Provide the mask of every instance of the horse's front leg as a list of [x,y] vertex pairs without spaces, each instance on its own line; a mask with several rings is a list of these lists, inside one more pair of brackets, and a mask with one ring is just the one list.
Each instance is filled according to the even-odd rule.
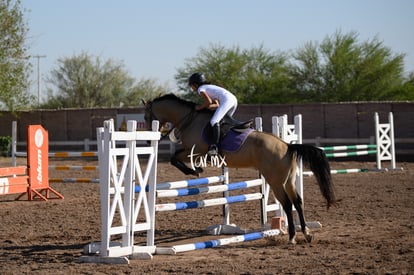
[[193,175],[198,177],[201,172],[202,174],[203,170],[203,169],[199,167],[196,167],[195,170],[187,166],[181,159],[183,159],[188,156],[187,155],[186,151],[183,149],[176,151],[175,153],[170,160],[171,164],[177,168],[186,175]]

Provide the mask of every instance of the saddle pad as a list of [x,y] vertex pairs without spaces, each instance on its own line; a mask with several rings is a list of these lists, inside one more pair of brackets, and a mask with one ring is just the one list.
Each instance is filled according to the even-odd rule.
[[[238,151],[245,141],[248,136],[255,129],[249,128],[242,132],[237,132],[233,130],[229,130],[228,132],[221,141],[220,146],[221,151],[230,152],[234,152]],[[204,128],[203,135],[203,140],[207,143],[209,143]]]

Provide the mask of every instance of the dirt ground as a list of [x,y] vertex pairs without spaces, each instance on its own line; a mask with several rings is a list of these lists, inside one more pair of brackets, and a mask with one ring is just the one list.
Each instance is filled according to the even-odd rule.
[[[313,243],[306,243],[302,234],[298,232],[296,245],[288,245],[288,236],[277,236],[274,240],[264,239],[208,249],[186,252],[176,255],[155,255],[152,260],[131,260],[129,264],[117,265],[80,263],[84,245],[100,240],[101,227],[100,218],[99,184],[94,183],[52,183],[51,186],[65,196],[65,200],[35,201],[14,201],[15,195],[0,196],[0,274],[414,274],[414,163],[397,163],[404,171],[372,172],[353,174],[332,175],[339,200],[338,206],[327,210],[313,178],[305,176],[304,191],[305,213],[308,221],[319,221],[324,227],[312,231],[314,235]],[[229,236],[206,236],[204,231],[207,226],[221,223],[221,206],[207,208],[158,213],[156,221],[156,244],[195,242],[194,240],[216,239]],[[259,202],[252,202],[231,204],[231,221],[243,228],[254,229],[260,227]],[[185,177],[167,163],[160,163],[158,167],[158,178],[160,182],[184,179]],[[257,171],[246,169],[229,169],[232,182],[257,178]],[[97,177],[97,171],[50,171],[50,177]],[[373,168],[375,164],[370,162],[331,162],[332,168]],[[94,165],[95,161],[67,160],[49,164]],[[204,176],[217,175],[220,170],[208,169]],[[2,158],[0,166],[10,166],[10,159]],[[139,245],[144,236],[138,236],[136,241]]]

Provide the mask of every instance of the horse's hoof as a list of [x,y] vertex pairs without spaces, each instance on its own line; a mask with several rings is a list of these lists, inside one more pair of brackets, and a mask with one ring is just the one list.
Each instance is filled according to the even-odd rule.
[[296,243],[296,241],[293,237],[293,239],[290,239],[288,243],[288,244],[293,245],[297,244]]
[[196,173],[201,174],[204,170],[200,167],[196,167],[195,170]]
[[313,236],[311,235],[305,235],[306,241],[309,243],[311,243],[312,239],[313,241]]

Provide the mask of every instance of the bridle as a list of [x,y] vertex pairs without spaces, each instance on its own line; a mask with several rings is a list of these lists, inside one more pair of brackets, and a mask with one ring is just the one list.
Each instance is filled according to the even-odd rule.
[[[166,134],[162,134],[162,138],[168,137],[171,132],[175,129],[177,129],[182,132],[182,131],[190,125],[194,118],[194,117],[197,113],[194,108],[192,108],[189,113],[184,116],[179,122],[173,125],[173,126]],[[152,101],[151,101],[147,103],[144,119],[147,123],[148,120],[150,122],[154,120],[159,120],[155,115],[152,110]],[[160,121],[161,125],[165,123]],[[147,117],[147,112],[149,115],[149,117]]]

